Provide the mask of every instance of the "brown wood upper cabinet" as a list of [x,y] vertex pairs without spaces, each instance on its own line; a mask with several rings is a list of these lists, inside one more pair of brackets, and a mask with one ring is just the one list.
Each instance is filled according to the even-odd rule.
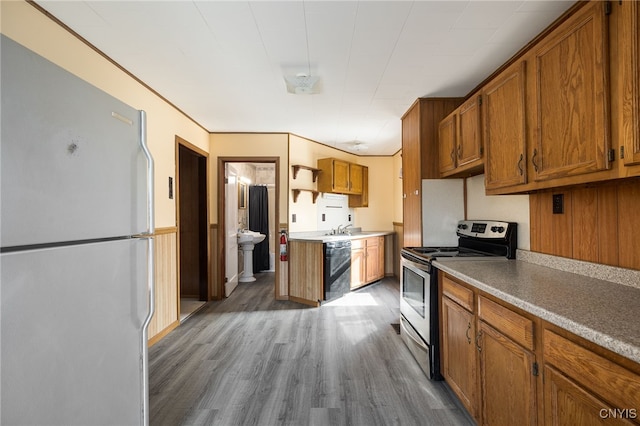
[[622,23],[623,78],[622,97],[623,101],[622,136],[624,142],[620,149],[624,151],[621,154],[625,166],[640,165],[640,28],[640,6],[637,1],[621,2],[617,7],[622,8],[623,24]]
[[485,186],[487,190],[501,188],[505,188],[527,183],[526,134],[526,111],[525,82],[526,61],[521,61],[513,64],[483,88],[483,121],[484,139],[486,148],[485,167]]
[[317,166],[321,171],[318,178],[318,191],[323,192],[345,194],[362,194],[363,186],[363,166],[334,158],[325,158],[317,160]]
[[358,207],[368,207],[369,203],[369,199],[368,194],[369,190],[368,185],[368,167],[362,165],[362,189],[361,194],[357,195],[349,195],[349,201],[348,205],[353,208]]
[[402,177],[403,199],[403,237],[402,246],[422,246],[422,196],[421,191],[422,179],[433,179],[440,178],[438,151],[438,123],[460,104],[463,100],[459,98],[419,98],[402,117]]
[[483,169],[483,148],[481,126],[481,114],[482,96],[474,95],[443,120],[441,122],[439,128],[439,170],[442,177],[464,175],[468,176],[482,173]]
[[535,137],[531,147],[529,162],[534,180],[541,181],[572,176],[609,169],[610,132],[609,59],[607,2],[594,1],[581,8],[553,31],[532,49],[530,59],[534,80],[532,95],[528,99],[533,117],[532,124],[536,126]]
[[484,142],[486,147],[485,185],[488,194],[507,194],[615,178],[617,172],[611,168],[614,153],[611,149],[609,26],[608,2],[592,1],[579,4],[574,12],[526,51],[520,59],[509,66],[482,88]]

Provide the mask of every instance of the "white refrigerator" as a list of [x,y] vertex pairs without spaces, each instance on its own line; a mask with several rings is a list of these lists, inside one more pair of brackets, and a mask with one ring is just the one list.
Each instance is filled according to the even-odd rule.
[[464,179],[422,179],[422,217],[423,247],[458,247],[457,227],[458,221],[465,219],[464,189]]
[[147,327],[153,312],[153,160],[146,146],[145,114],[123,103],[2,35],[1,43],[0,244],[0,424],[59,425],[127,425],[148,424]]

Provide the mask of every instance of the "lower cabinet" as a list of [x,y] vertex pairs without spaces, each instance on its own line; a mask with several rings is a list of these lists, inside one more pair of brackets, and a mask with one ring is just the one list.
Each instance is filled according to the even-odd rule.
[[630,425],[634,424],[610,405],[595,396],[554,368],[546,365],[544,369],[545,419],[544,424],[549,425],[599,425],[603,424],[620,425]]
[[483,296],[471,288],[445,275],[441,278],[442,298],[442,361],[444,378],[474,419],[480,424],[491,425],[535,425],[537,421],[536,384],[537,366],[533,352],[533,321]]
[[537,421],[536,388],[536,378],[532,367],[535,363],[535,356],[530,352],[481,320],[479,331],[478,348],[480,359],[480,373],[482,408],[482,423],[488,425],[535,425]]
[[439,274],[442,291],[441,306],[441,353],[444,378],[477,423],[484,425],[617,425],[640,424],[640,365],[610,352],[571,333],[488,295],[474,287],[445,274]]
[[550,327],[543,330],[543,350],[545,362],[545,402],[545,423],[554,425],[565,424],[569,421],[574,424],[640,424],[640,367],[636,364],[630,365],[630,369],[586,347],[586,343],[580,338],[567,333],[562,330],[554,330]]
[[384,277],[384,236],[358,239],[352,240],[351,264],[351,289],[355,289],[380,279]]
[[448,297],[442,297],[442,322],[443,336],[441,344],[442,356],[442,371],[443,377],[458,396],[465,407],[474,419],[479,420],[477,351],[475,344],[475,318],[473,313],[465,309]]

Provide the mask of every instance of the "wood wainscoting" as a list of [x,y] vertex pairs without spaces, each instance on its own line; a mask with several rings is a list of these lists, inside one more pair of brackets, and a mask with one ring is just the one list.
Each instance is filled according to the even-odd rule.
[[[591,262],[633,269],[640,270],[640,251],[634,248],[640,226],[640,179],[635,178],[616,182],[571,188],[557,189],[530,194],[531,250],[537,252]],[[562,196],[564,209],[562,213],[553,213],[553,196]]]
[[177,256],[177,227],[169,227],[167,228],[157,228],[154,235],[155,247],[155,312],[150,323],[148,331],[149,342],[149,346],[151,346],[159,341],[171,331],[179,325],[178,310],[177,277],[178,277]]

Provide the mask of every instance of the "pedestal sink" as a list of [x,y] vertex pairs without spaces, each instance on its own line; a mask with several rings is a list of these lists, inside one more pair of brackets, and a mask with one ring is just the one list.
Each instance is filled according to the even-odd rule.
[[242,274],[239,278],[239,282],[252,282],[256,280],[253,274],[253,254],[254,246],[265,239],[266,235],[253,231],[242,231],[237,234],[238,238],[238,244],[239,244],[244,256],[244,270]]

